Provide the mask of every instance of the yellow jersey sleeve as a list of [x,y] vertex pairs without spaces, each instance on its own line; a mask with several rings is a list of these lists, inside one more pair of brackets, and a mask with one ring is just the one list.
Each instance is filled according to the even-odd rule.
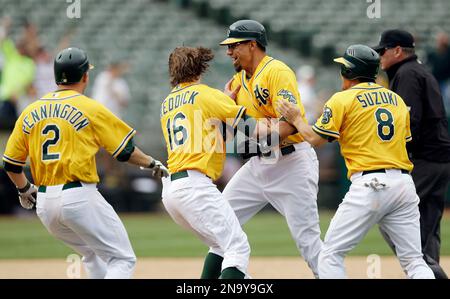
[[125,147],[128,142],[137,132],[116,116],[104,106],[99,104],[100,108],[98,109],[98,113],[94,116],[94,120],[93,122],[94,126],[95,134],[100,146],[101,146],[115,158],[118,156]]
[[335,95],[324,105],[323,112],[312,128],[315,132],[322,136],[327,136],[336,139],[340,138],[340,132],[342,124],[344,119],[345,109],[344,105],[337,100]]
[[26,134],[22,128],[23,113],[16,122],[13,131],[8,140],[6,148],[4,153],[3,160],[14,165],[19,166],[25,166],[28,155],[28,139],[26,136]]
[[210,117],[215,117],[234,128],[245,113],[246,109],[244,106],[240,106],[235,103],[232,99],[220,91],[212,89],[211,92],[212,97],[204,97],[205,100],[201,102],[203,112]]
[[269,82],[269,90],[274,93],[271,96],[271,104],[274,111],[277,117],[281,117],[280,113],[277,110],[278,101],[284,100],[290,102],[294,104],[300,108],[302,113],[302,117],[304,117],[304,110],[301,104],[300,95],[298,91],[298,87],[296,79],[293,73],[287,70],[281,70],[273,73],[270,77]]

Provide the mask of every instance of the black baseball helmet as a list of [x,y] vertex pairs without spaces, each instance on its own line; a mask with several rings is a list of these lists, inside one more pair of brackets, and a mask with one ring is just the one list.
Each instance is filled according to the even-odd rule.
[[94,67],[89,63],[87,55],[83,50],[74,47],[70,47],[63,50],[56,55],[54,62],[54,70],[55,80],[56,84],[61,85],[67,85],[76,83],[80,82],[80,81],[83,76],[88,70]]
[[254,40],[263,47],[267,47],[267,40],[266,31],[263,25],[256,21],[252,20],[239,20],[229,26],[228,34],[226,39],[219,44],[222,45],[227,45],[232,44],[243,41]]
[[371,48],[365,45],[357,44],[348,47],[343,57],[336,58],[334,61],[341,64],[341,73],[343,77],[351,80],[364,78],[367,79],[371,79],[375,80],[378,73],[379,66],[380,62],[380,58],[377,52]]

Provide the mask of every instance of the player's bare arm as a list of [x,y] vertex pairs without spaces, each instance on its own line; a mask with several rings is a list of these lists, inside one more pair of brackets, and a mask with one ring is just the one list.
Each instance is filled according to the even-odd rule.
[[[314,146],[320,146],[327,142],[327,140],[319,135],[313,131],[311,126],[304,122],[301,117],[301,113],[299,108],[295,105],[286,101],[279,101],[277,108],[278,112],[283,115],[283,116],[288,122],[294,126],[307,142]],[[281,125],[286,122],[280,122],[280,137],[281,135]]]
[[20,189],[24,187],[25,187],[28,182],[28,180],[25,175],[23,171],[19,172],[21,173],[16,173],[9,171],[7,171],[8,176],[17,188]]
[[139,166],[142,170],[147,169],[151,170],[154,176],[158,178],[167,177],[169,173],[168,169],[159,161],[148,155],[144,153],[137,147],[133,145],[131,141],[119,156],[118,159],[119,161],[126,162],[125,161],[131,164]]
[[280,142],[289,136],[294,134],[297,133],[297,129],[291,124],[283,119],[280,119],[279,122],[279,131],[278,131],[280,138]]
[[135,149],[131,155],[129,161],[128,159],[128,163],[140,166],[142,170],[143,169],[147,168],[153,171],[153,175],[159,178],[164,177],[168,177],[169,173],[168,169],[159,161],[148,155],[142,152],[139,148],[135,147]]
[[129,160],[127,162],[138,166],[147,167],[154,159],[150,156],[144,153],[137,147],[136,146],[133,152],[130,156]]

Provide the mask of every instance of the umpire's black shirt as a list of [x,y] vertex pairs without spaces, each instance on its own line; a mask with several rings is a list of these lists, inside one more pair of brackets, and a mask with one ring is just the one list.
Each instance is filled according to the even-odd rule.
[[438,162],[450,162],[450,139],[448,129],[448,124],[442,98],[437,81],[429,71],[422,64],[417,61],[417,56],[414,55],[390,67],[387,71],[390,84],[390,89],[400,95],[410,109],[410,116],[412,137],[412,141],[407,144],[407,148],[410,158],[415,159],[423,159]]

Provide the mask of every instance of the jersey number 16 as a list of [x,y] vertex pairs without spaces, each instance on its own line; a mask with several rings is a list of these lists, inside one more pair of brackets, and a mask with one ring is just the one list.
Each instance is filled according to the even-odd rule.
[[179,112],[173,117],[173,121],[169,118],[167,121],[166,126],[168,136],[169,144],[171,151],[172,151],[177,147],[181,145],[186,141],[188,137],[188,133],[186,128],[182,125],[178,124],[178,120],[182,121],[182,120],[186,119],[186,117],[183,113]]

